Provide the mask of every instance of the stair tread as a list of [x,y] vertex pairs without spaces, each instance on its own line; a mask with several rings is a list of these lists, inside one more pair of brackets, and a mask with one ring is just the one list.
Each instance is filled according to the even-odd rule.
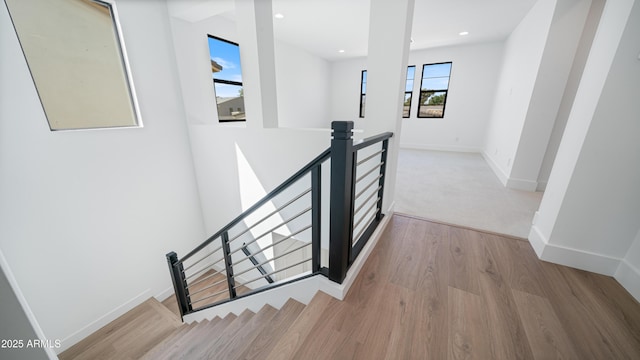
[[206,355],[210,355],[214,352],[218,358],[228,359],[232,358],[234,354],[236,355],[255,339],[265,328],[267,326],[278,311],[277,309],[267,304],[260,309],[242,328],[237,331],[234,337],[223,343],[218,344],[218,346],[213,349],[209,348]]
[[59,355],[60,359],[93,359],[99,356],[103,358],[115,357],[121,353],[123,357],[138,358],[144,354],[168,336],[181,325],[178,318],[154,298],[150,298],[83,340],[68,349]]
[[303,310],[305,305],[293,299],[289,299],[274,316],[268,325],[268,331],[263,331],[258,334],[250,344],[238,355],[237,359],[261,359],[271,352],[276,343],[282,336]]
[[203,326],[199,328],[200,324],[197,324],[194,329],[183,335],[179,340],[175,342],[173,346],[163,353],[158,355],[155,359],[159,360],[166,359],[172,359],[190,358],[182,356],[187,355],[201,344],[208,341],[212,336],[216,336],[216,333],[211,331],[212,329],[217,327],[224,328],[233,322],[237,317],[233,314],[228,314],[225,318],[213,325],[209,321]]
[[291,359],[296,352],[304,342],[311,331],[315,323],[321,319],[326,309],[335,304],[338,300],[319,290],[318,292],[287,330],[280,338],[266,358],[271,360],[278,359]]
[[164,353],[167,349],[172,347],[175,343],[179,339],[183,336],[194,327],[198,324],[193,323],[191,324],[185,324],[177,329],[163,340],[157,344],[146,353],[141,359],[150,359],[148,360],[156,359],[160,354]]
[[250,320],[255,314],[250,310],[245,310],[230,324],[229,324],[215,341],[209,342],[203,346],[200,346],[189,353],[189,356],[184,357],[184,359],[217,358],[216,348],[228,342],[236,336]]

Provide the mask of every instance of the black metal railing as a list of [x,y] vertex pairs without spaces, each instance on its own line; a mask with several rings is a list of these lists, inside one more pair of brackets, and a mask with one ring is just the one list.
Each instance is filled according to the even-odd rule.
[[[333,122],[331,148],[326,150],[267,195],[193,250],[180,259],[174,251],[166,255],[180,311],[184,315],[321,273],[337,283],[342,283],[349,267],[356,258],[383,217],[382,210],[388,143],[393,133],[385,133],[362,141],[354,145],[352,137],[353,122]],[[329,219],[322,219],[323,192],[329,194]],[[322,247],[321,230],[323,220],[329,224],[328,240]],[[323,168],[330,171],[330,190],[322,181]]]

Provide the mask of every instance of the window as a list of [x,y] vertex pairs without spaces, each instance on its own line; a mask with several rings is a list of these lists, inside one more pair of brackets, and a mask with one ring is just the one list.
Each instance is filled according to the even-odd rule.
[[404,101],[403,106],[403,113],[402,118],[410,118],[410,110],[411,106],[412,94],[414,82],[415,70],[415,66],[408,66],[405,87]]
[[[242,74],[240,60],[239,45],[223,39],[208,35],[208,40],[212,75],[217,107],[219,122],[241,121],[246,121],[243,93]],[[235,107],[238,111],[232,111]]]
[[364,119],[365,113],[366,91],[367,75],[367,71],[363,69],[361,76],[361,82],[360,103],[360,108],[359,117]]
[[423,65],[423,69],[420,94],[420,98],[418,112],[418,118],[443,118],[445,109],[448,90],[451,67],[452,63],[447,61],[447,63],[427,64]]
[[[404,98],[403,107],[403,118],[408,118],[410,111],[412,95],[413,85],[415,73],[415,66],[409,66],[407,70]],[[359,117],[364,119],[365,113],[366,94],[367,74],[367,70],[363,70],[361,77],[360,107]]]

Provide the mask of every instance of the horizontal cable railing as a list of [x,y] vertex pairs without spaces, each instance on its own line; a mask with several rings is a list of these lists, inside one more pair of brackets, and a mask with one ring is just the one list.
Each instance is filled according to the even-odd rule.
[[[333,138],[329,148],[201,244],[180,259],[175,252],[166,254],[181,314],[185,315],[310,276],[322,274],[339,283],[343,281],[349,266],[355,259],[382,218],[382,204],[388,143],[391,133],[386,133],[366,139],[354,145],[352,137],[353,122],[332,122]],[[329,231],[325,245],[321,245],[322,203],[330,209],[327,219]],[[322,172],[330,170],[330,189],[323,189]],[[322,200],[322,193],[328,194],[328,204]]]

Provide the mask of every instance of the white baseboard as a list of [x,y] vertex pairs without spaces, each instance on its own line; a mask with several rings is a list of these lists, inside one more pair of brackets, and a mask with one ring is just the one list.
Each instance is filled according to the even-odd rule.
[[539,182],[530,180],[513,178],[509,178],[506,183],[506,187],[518,190],[533,192],[537,191],[538,187],[538,183]]
[[486,151],[481,151],[481,155],[502,184],[506,186],[508,180],[508,176],[494,160],[494,159],[487,154]]
[[548,239],[542,234],[538,228],[534,225],[531,230],[528,239],[540,259],[546,261],[575,268],[600,274],[610,276],[614,276],[620,264],[621,259],[599,254],[554,244],[549,244]]
[[403,149],[425,150],[438,151],[463,152],[478,153],[482,152],[480,148],[464,146],[439,145],[433,145],[410,143],[402,143],[398,146]]
[[640,270],[636,268],[624,259],[620,261],[620,265],[615,273],[614,278],[640,303]]
[[506,173],[503,170],[495,161],[486,151],[481,151],[481,154],[491,169],[505,187],[520,190],[533,192],[537,191],[539,185],[537,181],[530,180],[524,179],[512,178]]
[[130,310],[139,305],[151,297],[151,290],[148,289],[102,316],[72,334],[61,340],[61,347],[55,351],[59,354],[80,341],[121,316]]

